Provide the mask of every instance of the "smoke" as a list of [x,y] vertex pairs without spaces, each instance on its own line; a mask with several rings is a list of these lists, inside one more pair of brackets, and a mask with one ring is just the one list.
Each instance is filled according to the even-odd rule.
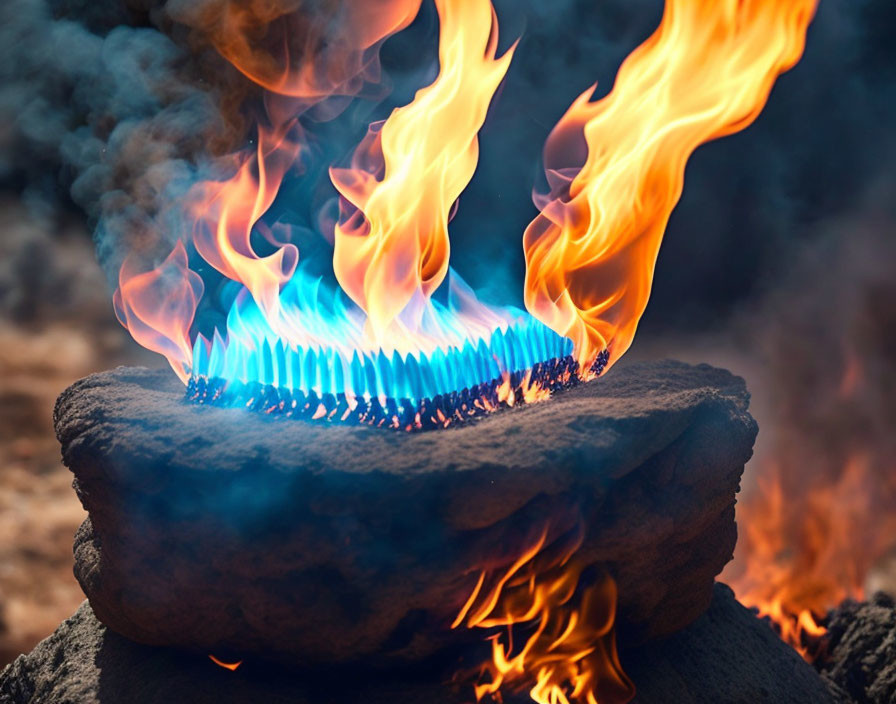
[[[165,209],[178,200],[215,157],[248,144],[251,119],[262,111],[260,91],[213,48],[231,0],[96,2],[68,0],[8,0],[0,10],[0,179],[7,188],[38,193],[55,205],[77,205],[95,227],[99,256],[111,277],[125,252],[135,249],[166,254],[179,229]],[[886,165],[893,148],[893,47],[882,28],[893,24],[895,10],[884,0],[824,0],[819,8],[802,62],[780,80],[763,115],[747,132],[700,148],[689,166],[684,195],[672,218],[658,265],[654,295],[641,329],[641,336],[714,326],[757,291],[766,278],[786,275],[788,252],[814,237],[820,223],[842,214]],[[480,165],[452,223],[453,266],[490,300],[519,303],[522,289],[522,231],[535,213],[529,196],[539,177],[540,148],[550,129],[575,96],[598,80],[598,95],[608,91],[621,60],[656,28],[662,13],[662,0],[609,0],[601,4],[575,0],[547,4],[533,0],[496,0],[504,46],[521,35],[522,41],[482,133]],[[381,118],[434,76],[437,25],[433,8],[426,2],[413,26],[386,42],[381,62],[393,94],[338,107],[347,111],[328,125],[316,126],[302,176],[285,184],[272,215],[314,232],[334,192],[326,176],[327,165],[345,158],[370,121]],[[325,18],[331,2],[281,0],[263,5],[267,15],[255,19],[262,24],[291,10]],[[314,22],[316,33],[336,32],[334,21]],[[309,238],[311,249],[320,249],[319,233]],[[314,262],[325,271],[330,262]],[[325,248],[314,259],[327,259]]]
[[[186,52],[166,35],[150,27],[115,26],[92,29],[71,17],[54,15],[51,4],[40,0],[9,0],[0,10],[0,114],[4,126],[0,177],[53,201],[59,185],[69,188],[67,195],[96,225],[99,256],[110,274],[116,269],[126,250],[150,244],[140,238],[164,236],[164,230],[152,223],[165,206],[182,193],[202,155],[222,151],[235,142],[241,126],[221,110],[226,87],[209,83],[199,71],[201,59],[188,61]],[[86,21],[93,27],[99,10],[97,4],[78,6],[70,3],[62,9],[78,14],[86,10]],[[110,17],[122,16],[122,10],[111,7]]]
[[[652,298],[638,334],[642,337],[711,329],[724,322],[740,305],[757,295],[767,279],[786,277],[792,253],[818,237],[819,226],[852,210],[869,184],[890,167],[896,137],[890,127],[896,119],[896,54],[883,29],[896,23],[896,8],[884,0],[822,0],[810,29],[805,55],[797,66],[779,79],[765,110],[750,129],[699,148],[689,163],[682,200],[674,211],[659,258]],[[522,40],[504,86],[482,133],[479,172],[461,199],[460,209],[451,227],[456,268],[477,288],[489,285],[495,267],[508,271],[509,295],[517,295],[524,268],[520,233],[536,213],[528,196],[539,175],[540,150],[546,135],[575,97],[597,80],[599,96],[609,91],[620,62],[658,26],[664,4],[661,0],[591,2],[568,0],[558,3],[496,2],[505,39],[522,30]]]
[[108,298],[89,246],[85,246],[83,228],[71,218],[56,219],[48,213],[33,214],[18,201],[2,198],[0,205],[0,316],[19,325],[28,326],[44,325],[49,322],[77,319],[85,326],[108,321],[109,312]]
[[894,229],[896,222],[896,182],[889,180],[874,184],[851,216],[835,219],[822,226],[815,242],[806,246],[794,259],[787,277],[780,284],[770,285],[758,304],[750,305],[737,321],[738,338],[751,350],[770,384],[764,391],[778,421],[768,431],[785,466],[806,467],[808,473],[824,483],[826,470],[842,468],[853,455],[871,453],[885,477],[892,473],[896,442],[891,430],[896,424],[896,400],[889,391],[896,380],[896,340],[891,333],[896,325],[896,280],[893,276],[896,248]]
[[896,554],[896,478],[892,429],[896,421],[896,402],[889,391],[896,380],[896,343],[891,332],[896,321],[896,281],[893,277],[896,184],[890,179],[874,184],[853,214],[830,222],[793,259],[788,276],[743,311],[722,335],[740,348],[736,353],[758,401],[761,444],[745,479],[745,495],[737,510],[743,533],[732,565],[723,577],[734,584],[748,604],[765,605],[775,596],[791,614],[807,608],[820,615],[846,597],[862,598],[864,589],[893,589],[896,581],[892,556]]

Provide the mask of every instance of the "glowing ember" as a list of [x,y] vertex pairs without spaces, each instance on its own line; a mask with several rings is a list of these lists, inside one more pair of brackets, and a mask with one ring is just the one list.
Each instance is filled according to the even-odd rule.
[[231,671],[235,671],[239,668],[243,661],[227,662],[223,661],[213,655],[209,654],[208,656],[210,660],[220,667]]
[[591,575],[574,556],[582,541],[582,531],[548,543],[546,529],[537,541],[507,568],[483,570],[472,593],[452,626],[493,630],[491,660],[482,667],[475,689],[476,699],[502,702],[502,693],[528,690],[532,700],[541,704],[598,704],[622,704],[634,696],[634,687],[621,668],[616,650],[614,626],[615,622],[616,590],[614,581],[607,574]]

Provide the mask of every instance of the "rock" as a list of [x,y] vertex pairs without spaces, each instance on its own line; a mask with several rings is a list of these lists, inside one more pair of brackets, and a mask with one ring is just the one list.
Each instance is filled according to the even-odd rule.
[[[233,672],[219,668],[202,656],[134,643],[104,628],[86,604],[29,655],[22,656],[0,674],[0,704],[118,704],[167,704],[174,701],[195,704],[247,703],[294,704],[457,704],[472,701],[470,684],[451,683],[451,661],[400,676],[358,671],[335,671],[312,675],[249,661]],[[710,610],[677,635],[622,653],[622,662],[636,684],[636,704],[755,704],[759,702],[821,704],[833,702],[818,674],[751,612],[736,602],[730,588],[717,584]],[[532,703],[525,693],[505,698],[506,704]],[[475,645],[476,653],[488,654],[487,642]]]
[[879,592],[868,602],[846,601],[829,614],[826,624],[828,629],[825,655],[815,662],[823,677],[845,694],[845,701],[861,704],[891,704],[896,701],[896,603],[891,596]]
[[620,641],[629,644],[672,633],[699,617],[711,600],[713,578],[730,558],[735,543],[734,496],[758,428],[748,413],[744,380],[712,367],[666,362],[615,367],[606,377],[558,394],[548,402],[506,410],[462,426],[415,434],[365,427],[328,426],[267,417],[243,410],[185,404],[181,385],[167,372],[122,368],[83,379],[61,395],[54,415],[65,462],[75,475],[74,486],[89,516],[75,539],[76,575],[100,621],[136,642],[269,658],[302,665],[362,660],[369,665],[416,661],[477,634],[447,628],[475,584],[477,568],[511,562],[547,524],[557,534],[580,522],[586,530],[580,559],[608,568],[618,583]]
[[324,678],[307,684],[298,673],[257,663],[246,663],[233,672],[217,666],[204,656],[134,643],[107,629],[96,618],[86,601],[77,612],[29,654],[19,657],[0,674],[0,704],[120,704],[168,704],[175,701],[196,704],[246,703],[285,704],[316,704],[322,701],[347,704],[438,704],[464,701],[459,692],[443,685],[437,677],[434,681],[371,679],[344,673],[334,682]]
[[717,582],[711,608],[686,629],[670,637],[624,652],[622,659],[623,668],[636,684],[635,704],[706,704],[756,704],[762,702],[778,704],[827,704],[835,701],[821,677],[764,622],[735,599],[733,591],[726,585]]

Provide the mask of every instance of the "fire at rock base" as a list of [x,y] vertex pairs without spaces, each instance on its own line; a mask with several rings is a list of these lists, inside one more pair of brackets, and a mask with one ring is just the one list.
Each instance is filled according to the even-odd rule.
[[[132,642],[104,626],[86,603],[31,653],[21,657],[0,673],[0,701],[24,704],[38,700],[43,704],[102,701],[103,692],[126,693],[128,704],[189,701],[193,704],[219,704],[223,702],[259,702],[282,704],[457,704],[473,701],[473,694],[463,685],[450,682],[451,671],[371,676],[357,671],[316,673],[318,677],[249,660],[234,672],[212,664],[206,656]],[[631,676],[638,691],[637,704],[704,704],[708,702],[782,702],[826,704],[835,703],[818,674],[735,599],[729,588],[717,583],[709,610],[691,625],[670,638],[619,653],[624,668]],[[504,704],[532,704],[527,693],[504,697]]]
[[580,702],[584,704],[626,704],[634,695],[634,687],[622,668],[617,651],[615,627],[617,591],[614,579],[597,566],[584,564],[576,556],[585,536],[580,525],[548,544],[549,527],[545,528],[539,539],[508,567],[500,569],[483,569],[473,591],[452,626],[497,631],[490,635],[492,659],[480,668],[474,690],[477,701],[503,702],[505,693],[527,691],[537,704]]

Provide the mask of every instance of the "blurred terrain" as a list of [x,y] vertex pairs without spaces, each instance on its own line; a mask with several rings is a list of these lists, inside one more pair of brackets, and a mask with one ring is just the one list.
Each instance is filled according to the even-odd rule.
[[83,223],[74,218],[62,222],[31,213],[21,202],[7,198],[0,202],[0,356],[0,666],[51,633],[62,619],[69,617],[84,598],[72,574],[72,537],[86,514],[71,488],[71,473],[62,465],[52,423],[53,404],[60,391],[82,376],[117,364],[158,363],[154,356],[140,351],[114,318],[105,280],[96,262],[91,239]]

